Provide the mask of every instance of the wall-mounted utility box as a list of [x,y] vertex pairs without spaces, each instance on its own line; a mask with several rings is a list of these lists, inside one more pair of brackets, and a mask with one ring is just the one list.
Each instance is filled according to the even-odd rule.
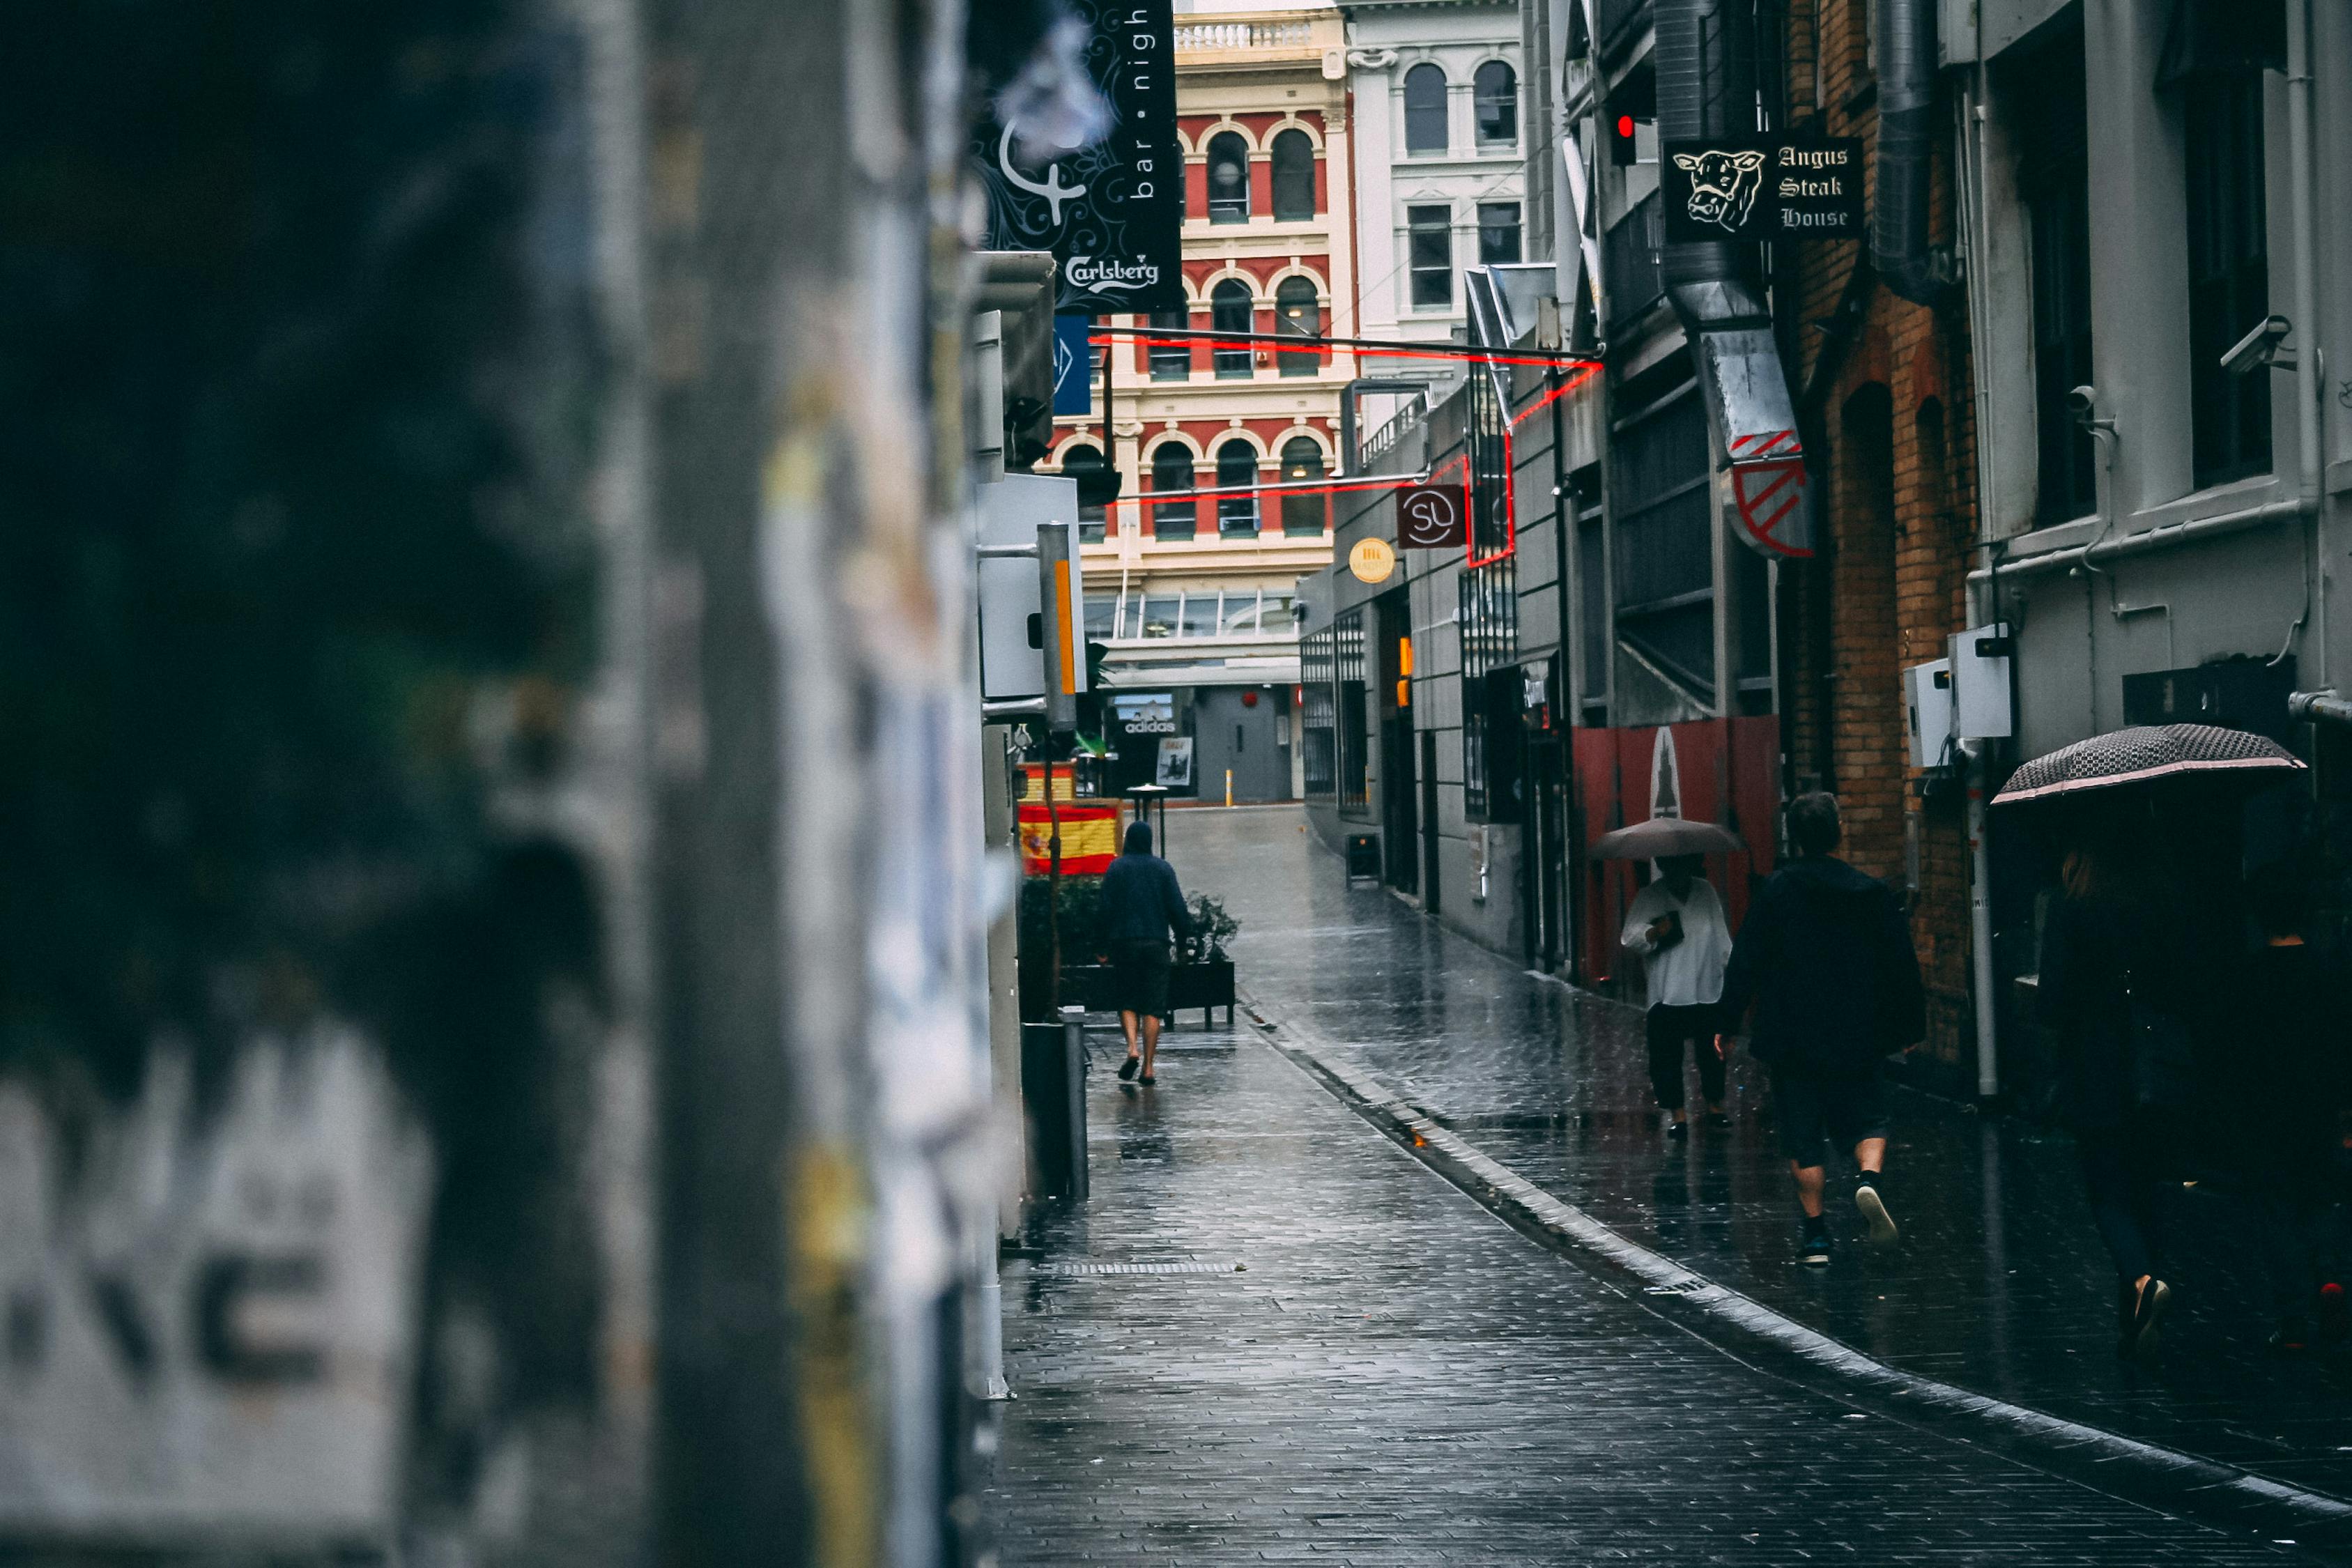
[[1954,739],[1950,659],[1909,667],[1902,672],[1911,766],[1933,769],[1949,764],[1949,742]]
[[2012,642],[2009,626],[2000,623],[1953,634],[1948,644],[1953,733],[1966,739],[2006,738],[2015,733],[2011,673]]

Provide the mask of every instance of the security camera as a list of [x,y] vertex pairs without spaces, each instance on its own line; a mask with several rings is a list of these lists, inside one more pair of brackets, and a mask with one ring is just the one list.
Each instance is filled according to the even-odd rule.
[[2078,385],[2066,394],[2066,404],[2070,416],[2079,423],[2089,425],[2095,414],[2095,389],[2089,385]]
[[2278,346],[2292,331],[2292,323],[2286,317],[2271,314],[2222,355],[2219,363],[2232,374],[2243,375],[2262,368],[2294,369],[2294,352]]

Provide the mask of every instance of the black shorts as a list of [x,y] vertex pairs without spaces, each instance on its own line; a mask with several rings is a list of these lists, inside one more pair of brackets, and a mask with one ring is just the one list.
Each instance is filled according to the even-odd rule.
[[1121,1012],[1167,1016],[1170,987],[1171,958],[1167,943],[1130,942],[1116,944],[1111,953],[1112,990],[1115,1009]]
[[1803,1168],[1823,1163],[1825,1143],[1848,1152],[1862,1141],[1886,1136],[1886,1118],[1883,1076],[1875,1063],[1859,1074],[1821,1075],[1775,1068],[1770,1079],[1782,1153]]

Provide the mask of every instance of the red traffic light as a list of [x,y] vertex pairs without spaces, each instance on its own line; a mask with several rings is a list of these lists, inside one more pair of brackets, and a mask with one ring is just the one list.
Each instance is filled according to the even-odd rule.
[[1629,140],[1635,135],[1635,121],[1631,115],[1621,115],[1617,121],[1617,133],[1620,138]]

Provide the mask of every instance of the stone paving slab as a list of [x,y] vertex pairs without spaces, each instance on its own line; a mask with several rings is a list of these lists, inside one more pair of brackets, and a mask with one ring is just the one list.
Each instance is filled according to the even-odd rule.
[[[1260,1040],[1186,1029],[1163,1049],[1160,1085],[1145,1091],[1097,1071],[1089,1080],[1091,1200],[1041,1208],[1032,1229],[1036,1256],[1004,1266],[1006,1368],[1019,1397],[1003,1407],[989,1504],[1002,1564],[1298,1563],[1381,1564],[1796,1563],[2234,1564],[2305,1560],[2294,1551],[2160,1514],[1757,1373],[1524,1238],[1381,1136]],[[1070,1265],[1218,1264],[1214,1270],[1075,1273]]]
[[2282,1361],[2263,1350],[2265,1295],[2240,1215],[2226,1199],[2185,1194],[2174,1212],[2180,1289],[2164,1357],[2152,1368],[2120,1366],[2112,1355],[2110,1280],[2063,1138],[1899,1089],[1890,1164],[1906,1238],[1889,1255],[1855,1246],[1859,1226],[1833,1186],[1844,1247],[1825,1274],[1793,1264],[1794,1211],[1759,1069],[1739,1052],[1732,1064],[1734,1127],[1672,1146],[1657,1133],[1633,1010],[1529,974],[1435,925],[1385,889],[1346,886],[1338,858],[1310,843],[1301,812],[1276,809],[1196,816],[1177,868],[1187,887],[1221,897],[1244,925],[1234,945],[1243,982],[1279,1017],[1300,1022],[1515,1171],[1632,1238],[1891,1365],[2315,1489],[2352,1497],[2352,1367],[2333,1355]]

